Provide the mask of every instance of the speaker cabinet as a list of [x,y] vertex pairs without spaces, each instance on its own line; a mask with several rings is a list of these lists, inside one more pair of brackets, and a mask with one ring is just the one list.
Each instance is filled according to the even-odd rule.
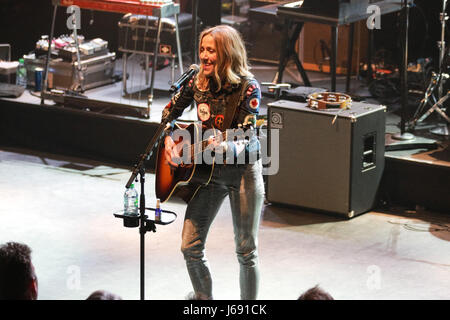
[[[328,109],[324,111],[311,109],[304,103],[281,100],[269,105],[268,114],[269,134],[269,150],[273,150],[273,144],[278,143],[279,151],[279,169],[277,174],[267,176],[267,200],[271,202],[297,206],[344,215],[349,218],[371,210],[375,204],[377,191],[381,180],[384,166],[385,126],[385,107],[383,106],[353,102],[350,110]],[[276,155],[271,154],[272,162]],[[278,130],[278,136],[273,130]]]
[[[329,25],[321,24],[310,22],[305,22],[301,36],[301,43],[299,49],[299,55],[305,70],[324,72],[330,73],[331,47],[331,29]],[[368,30],[366,24],[366,20],[362,20],[354,23],[353,49],[352,62],[352,74],[357,74],[360,62],[367,61],[369,38]],[[348,56],[349,33],[350,25],[341,25],[338,29],[338,42],[336,64],[336,74],[346,74],[347,70]]]

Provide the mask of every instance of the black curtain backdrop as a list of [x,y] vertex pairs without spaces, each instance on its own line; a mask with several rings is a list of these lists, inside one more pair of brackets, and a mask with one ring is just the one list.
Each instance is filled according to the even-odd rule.
[[[53,10],[52,0],[39,0],[35,1],[27,0],[0,0],[0,43],[9,43],[12,48],[12,59],[16,60],[34,49],[36,43],[41,37],[41,35],[49,35],[50,33]],[[85,10],[81,9],[81,28],[78,32],[87,39],[91,39],[99,37],[109,42],[110,51],[117,52],[118,42],[118,28],[117,23],[124,14]],[[72,33],[67,29],[66,22],[68,15],[66,12],[67,7],[58,7],[56,18],[55,31],[55,36]],[[93,23],[89,24],[91,19],[93,19]]]
[[[15,60],[34,49],[36,41],[43,35],[48,35],[50,31],[53,8],[51,0],[0,0],[0,43],[11,43],[13,60]],[[415,0],[416,7],[410,9],[410,19],[409,60],[413,62],[422,57],[432,57],[436,62],[438,58],[438,51],[436,43],[440,38],[440,28],[439,15],[442,5],[442,0]],[[109,42],[109,50],[117,52],[118,40],[118,30],[117,23],[123,14],[94,11],[82,9],[82,29],[78,32],[88,39],[99,37]],[[375,49],[383,48],[395,54],[400,51],[399,46],[398,32],[399,28],[397,14],[391,14],[382,17],[381,30],[375,30]],[[220,0],[199,0],[199,15],[206,25],[216,25],[220,23]],[[67,15],[65,7],[58,7],[55,32],[56,36],[70,33],[66,26]],[[189,12],[191,7],[190,0],[181,0],[183,11]],[[450,25],[446,32],[450,35]],[[92,17],[94,22],[90,24]]]
[[[41,35],[49,35],[50,32],[53,9],[52,0],[0,0],[0,43],[9,43],[12,47],[12,59],[16,60],[34,49],[36,42],[40,39]],[[118,28],[117,24],[123,14],[87,10],[81,9],[81,28],[78,32],[87,39],[91,39],[99,37],[109,42],[109,50],[117,53],[118,43]],[[214,26],[220,23],[220,12],[221,0],[199,0],[199,6],[198,15],[206,25]],[[68,17],[66,11],[67,7],[58,7],[55,29],[55,36],[72,33],[66,28],[66,21]],[[187,12],[191,12],[191,4],[189,0],[181,1],[182,11]]]
[[[439,15],[442,9],[442,0],[415,0],[414,6],[410,8],[409,22],[408,57],[409,62],[415,62],[420,58],[426,58],[431,57],[437,64],[439,57],[437,43],[440,39],[441,27],[439,19]],[[375,50],[385,49],[391,53],[394,61],[401,61],[400,34],[402,19],[398,16],[400,12],[392,14],[386,15],[382,17],[380,30],[375,30],[374,37]],[[449,39],[450,33],[450,24],[447,23],[446,34],[446,39]],[[448,15],[450,8],[447,8]]]

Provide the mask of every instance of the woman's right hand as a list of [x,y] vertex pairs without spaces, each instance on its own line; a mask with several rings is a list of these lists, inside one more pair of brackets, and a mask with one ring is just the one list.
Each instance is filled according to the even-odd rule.
[[178,167],[180,163],[178,163],[181,157],[180,156],[177,146],[173,140],[171,136],[166,136],[164,141],[165,149],[165,153],[164,151],[166,161],[172,166],[174,167]]

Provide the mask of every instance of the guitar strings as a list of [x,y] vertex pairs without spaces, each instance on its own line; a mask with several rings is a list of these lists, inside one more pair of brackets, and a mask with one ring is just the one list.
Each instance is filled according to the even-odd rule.
[[[216,128],[213,127],[212,129],[219,131],[220,133],[216,135],[210,136],[208,139],[202,140],[200,142],[194,143],[189,146],[190,148],[191,159],[205,151],[205,150],[209,145],[203,148],[203,144],[208,141],[209,138],[212,137],[215,139],[216,138],[220,136],[222,136],[223,141],[226,141],[228,137],[227,135],[227,131],[221,132]],[[200,143],[203,150],[199,151],[200,152],[195,152],[196,148],[200,145]],[[180,143],[179,143],[175,146],[178,147],[179,145],[184,146]],[[183,150],[182,146],[181,149],[182,150]]]

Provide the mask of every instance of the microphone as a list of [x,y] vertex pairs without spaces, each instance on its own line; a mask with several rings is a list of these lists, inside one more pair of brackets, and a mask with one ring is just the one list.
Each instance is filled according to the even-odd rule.
[[199,66],[195,64],[192,64],[187,71],[183,73],[179,79],[174,83],[171,86],[169,90],[170,93],[173,93],[179,89],[188,81],[199,71]]

